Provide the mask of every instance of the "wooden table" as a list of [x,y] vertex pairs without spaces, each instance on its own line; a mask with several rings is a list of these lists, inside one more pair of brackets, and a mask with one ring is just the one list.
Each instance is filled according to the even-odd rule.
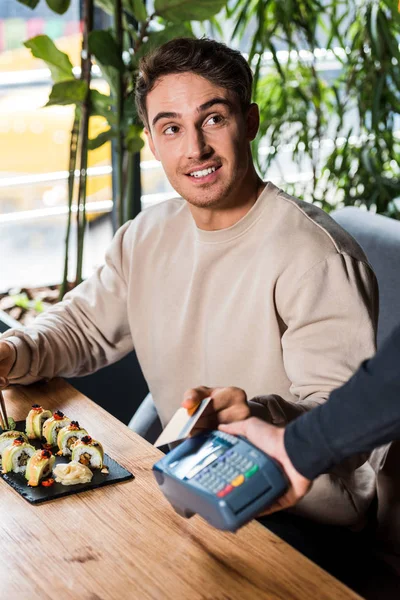
[[0,480],[0,599],[23,600],[103,600],[114,599],[207,600],[312,599],[351,600],[359,597],[255,521],[235,534],[218,532],[197,516],[187,521],[177,515],[159,490],[151,470],[161,453],[105,411],[61,379],[26,387],[18,386],[4,392],[9,414],[17,420],[24,419],[32,404],[38,403],[51,410],[59,409],[80,422],[94,437],[102,441],[107,453],[136,475],[134,480],[67,497],[33,507],[4,481]]

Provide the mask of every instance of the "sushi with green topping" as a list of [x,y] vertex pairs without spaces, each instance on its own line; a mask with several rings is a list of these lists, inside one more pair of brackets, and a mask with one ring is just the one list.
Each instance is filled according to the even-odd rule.
[[104,453],[102,445],[98,441],[94,440],[89,436],[85,436],[73,444],[72,449],[72,460],[80,463],[91,468],[100,469],[103,467],[103,463]]
[[33,486],[38,486],[41,479],[46,477],[51,474],[55,459],[50,450],[43,450],[37,450],[28,461],[26,468],[25,476],[28,481],[28,485]]
[[31,445],[25,441],[24,437],[21,435],[14,439],[11,445],[4,449],[2,457],[2,472],[5,473],[11,472],[20,473],[25,473],[27,464],[30,457],[35,453],[36,449]]
[[87,431],[81,427],[77,421],[71,421],[69,424],[58,431],[57,444],[59,448],[59,452],[57,454],[65,456],[71,456],[72,452],[71,448],[74,443],[79,440],[88,435]]
[[50,410],[46,410],[38,404],[34,404],[28,414],[26,420],[26,433],[29,439],[34,439],[42,437],[42,428],[44,423],[47,419],[52,417],[52,414]]
[[57,441],[58,431],[62,428],[70,424],[71,420],[67,417],[60,411],[56,411],[53,416],[49,418],[45,421],[43,425],[42,434],[45,438],[47,443],[53,446],[57,445]]

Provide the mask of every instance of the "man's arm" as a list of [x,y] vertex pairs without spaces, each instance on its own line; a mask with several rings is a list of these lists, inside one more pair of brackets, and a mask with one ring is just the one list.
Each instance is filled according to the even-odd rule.
[[345,254],[336,253],[319,262],[296,281],[283,281],[277,286],[276,297],[277,310],[283,322],[282,347],[285,370],[291,383],[290,391],[297,401],[287,402],[276,395],[266,399],[262,397],[255,399],[270,408],[270,423],[284,424],[300,414],[325,402],[332,391],[347,382],[363,361],[375,354],[378,310],[378,291],[375,277],[369,265]]
[[0,374],[8,377],[11,383],[27,384],[43,378],[51,378],[58,375],[65,376],[85,375],[114,362],[129,352],[133,347],[127,315],[127,283],[129,267],[130,245],[128,239],[128,222],[116,234],[106,256],[105,264],[96,271],[91,277],[65,296],[64,300],[37,318],[31,326],[20,330],[16,329],[6,331],[0,339],[15,349],[15,361],[8,375],[4,372]]
[[248,414],[259,417],[273,424],[284,425],[308,410],[325,402],[331,392],[349,379],[363,361],[374,354],[378,303],[378,294],[375,276],[368,265],[347,255],[337,254],[321,261],[295,281],[286,279],[277,286],[276,303],[282,325],[282,349],[285,368],[288,378],[292,383],[290,391],[297,401],[289,401],[276,394],[255,397],[248,402],[245,393],[228,388],[213,389],[204,387],[188,390],[185,394],[183,406],[192,410],[203,398],[212,395],[213,401],[197,425],[204,427],[243,419],[246,405]]

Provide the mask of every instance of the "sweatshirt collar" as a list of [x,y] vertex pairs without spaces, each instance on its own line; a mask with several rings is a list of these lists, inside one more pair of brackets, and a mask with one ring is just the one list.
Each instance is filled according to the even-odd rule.
[[267,182],[265,187],[253,206],[251,208],[240,220],[233,225],[227,228],[219,230],[211,231],[201,229],[196,226],[196,236],[199,241],[205,243],[217,243],[229,241],[245,233],[259,218],[266,207],[268,199],[271,195],[276,195],[280,190],[270,182]]

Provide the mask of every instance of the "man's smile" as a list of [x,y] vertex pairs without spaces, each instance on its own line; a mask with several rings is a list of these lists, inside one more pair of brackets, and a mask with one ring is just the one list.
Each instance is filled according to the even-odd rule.
[[195,183],[201,183],[210,182],[216,179],[218,170],[222,167],[219,165],[213,164],[215,165],[205,165],[200,167],[194,168],[185,174]]

